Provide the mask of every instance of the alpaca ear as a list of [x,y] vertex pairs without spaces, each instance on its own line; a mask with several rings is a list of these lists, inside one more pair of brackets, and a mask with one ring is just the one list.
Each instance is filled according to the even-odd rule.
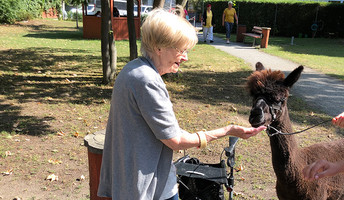
[[303,66],[299,66],[299,67],[292,71],[285,79],[283,83],[286,86],[290,88],[291,87],[292,87],[295,82],[297,82],[304,68]]
[[255,66],[256,67],[256,71],[261,71],[265,69],[265,68],[261,62],[257,62]]

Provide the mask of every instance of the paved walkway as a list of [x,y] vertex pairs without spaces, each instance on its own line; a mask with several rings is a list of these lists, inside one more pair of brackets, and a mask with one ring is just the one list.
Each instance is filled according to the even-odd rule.
[[[291,91],[295,96],[299,96],[315,108],[320,110],[334,117],[344,111],[344,82],[320,73],[305,66],[305,68],[298,82],[293,87]],[[254,70],[256,62],[261,62],[266,68],[270,68],[274,70],[282,70],[286,75],[301,64],[296,63],[274,56],[267,54],[256,49],[249,44],[235,43],[225,44],[225,40],[220,38],[214,37],[214,43],[210,43],[214,47],[237,57],[241,58],[251,65]],[[202,37],[200,34],[199,41],[204,42]]]

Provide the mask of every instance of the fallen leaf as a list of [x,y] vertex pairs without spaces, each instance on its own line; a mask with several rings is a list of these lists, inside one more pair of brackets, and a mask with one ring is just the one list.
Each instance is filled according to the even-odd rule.
[[60,160],[49,159],[48,162],[52,164],[60,164],[63,162]]
[[48,175],[49,176],[45,179],[47,180],[54,181],[58,181],[58,176],[54,175],[55,174],[52,174]]
[[237,108],[235,108],[232,104],[230,107],[230,111],[237,112]]
[[242,171],[246,168],[242,165],[241,165],[237,167],[236,170],[237,172]]
[[10,175],[13,173],[13,169],[10,169],[4,172],[1,173],[5,176]]
[[244,193],[238,192],[234,192],[236,191],[233,192],[234,196],[245,196]]
[[77,138],[79,137],[79,133],[77,132],[76,132],[72,135]]
[[5,153],[5,157],[10,156],[13,154],[9,151],[6,151]]
[[60,131],[56,134],[59,136],[64,136],[66,134],[64,132]]

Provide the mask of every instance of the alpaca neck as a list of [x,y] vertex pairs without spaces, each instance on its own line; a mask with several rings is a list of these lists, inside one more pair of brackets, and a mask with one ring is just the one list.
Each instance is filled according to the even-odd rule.
[[[272,155],[272,161],[275,172],[278,177],[278,174],[284,175],[294,168],[294,159],[296,155],[297,151],[297,143],[296,138],[292,135],[276,135],[271,137],[270,138],[270,143]],[[270,125],[284,133],[292,133],[292,128],[288,112],[286,109],[282,112],[285,113],[277,120]]]

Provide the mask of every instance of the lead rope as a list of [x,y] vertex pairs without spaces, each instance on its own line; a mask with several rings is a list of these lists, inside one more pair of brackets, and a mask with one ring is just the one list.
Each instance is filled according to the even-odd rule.
[[[332,121],[332,119],[328,120],[326,120],[319,123],[313,126],[312,126],[300,131],[289,133],[285,133],[280,131],[273,127],[269,125],[267,127],[266,131],[269,137],[271,137],[275,135],[292,135],[304,132],[315,127],[325,123],[328,122]],[[275,133],[269,133],[269,132],[271,129],[275,131]]]

